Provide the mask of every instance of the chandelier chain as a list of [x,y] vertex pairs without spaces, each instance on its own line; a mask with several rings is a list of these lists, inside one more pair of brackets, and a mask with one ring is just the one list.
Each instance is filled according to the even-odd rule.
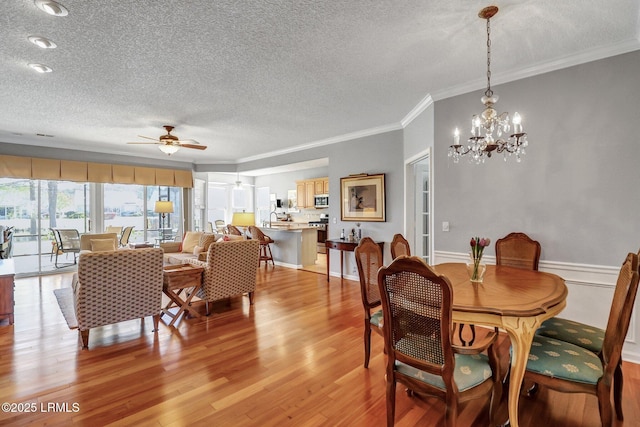
[[490,18],[487,18],[487,89],[484,94],[488,97],[490,97],[494,94],[491,88],[491,51],[490,28]]

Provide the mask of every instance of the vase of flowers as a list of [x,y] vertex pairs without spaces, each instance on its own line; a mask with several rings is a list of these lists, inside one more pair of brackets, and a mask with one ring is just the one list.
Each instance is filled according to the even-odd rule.
[[486,238],[473,237],[470,241],[471,250],[470,253],[470,260],[467,265],[467,269],[470,277],[470,281],[474,283],[482,283],[484,274],[486,270],[486,265],[481,262],[484,248],[490,245],[490,239]]

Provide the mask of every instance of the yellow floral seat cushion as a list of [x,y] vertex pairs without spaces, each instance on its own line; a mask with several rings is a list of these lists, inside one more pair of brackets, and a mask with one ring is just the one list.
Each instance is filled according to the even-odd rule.
[[603,374],[603,370],[602,363],[597,354],[579,346],[552,338],[536,335],[534,337],[528,360],[526,369],[549,377],[562,379],[589,384],[596,384],[598,380]]
[[601,350],[604,339],[604,330],[585,324],[561,318],[554,317],[545,321],[536,332],[537,335],[545,336],[573,344],[597,353]]

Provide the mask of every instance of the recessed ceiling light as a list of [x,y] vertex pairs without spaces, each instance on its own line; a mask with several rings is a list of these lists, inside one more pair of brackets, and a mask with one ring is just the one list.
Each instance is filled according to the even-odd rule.
[[39,73],[48,73],[53,71],[52,68],[49,67],[43,64],[31,63],[27,65]]
[[29,36],[28,39],[30,42],[39,47],[45,49],[52,49],[57,47],[57,45],[52,41],[44,37],[38,36]]
[[35,4],[38,8],[47,13],[54,16],[64,16],[68,15],[68,10],[64,6],[57,2],[52,0],[35,0]]

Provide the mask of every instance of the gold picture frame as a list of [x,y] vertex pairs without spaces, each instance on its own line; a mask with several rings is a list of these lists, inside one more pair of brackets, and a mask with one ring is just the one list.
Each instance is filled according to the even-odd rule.
[[376,174],[372,175],[365,174],[351,175],[347,177],[340,178],[341,198],[341,221],[356,221],[363,222],[367,221],[376,222],[385,222],[385,174]]

